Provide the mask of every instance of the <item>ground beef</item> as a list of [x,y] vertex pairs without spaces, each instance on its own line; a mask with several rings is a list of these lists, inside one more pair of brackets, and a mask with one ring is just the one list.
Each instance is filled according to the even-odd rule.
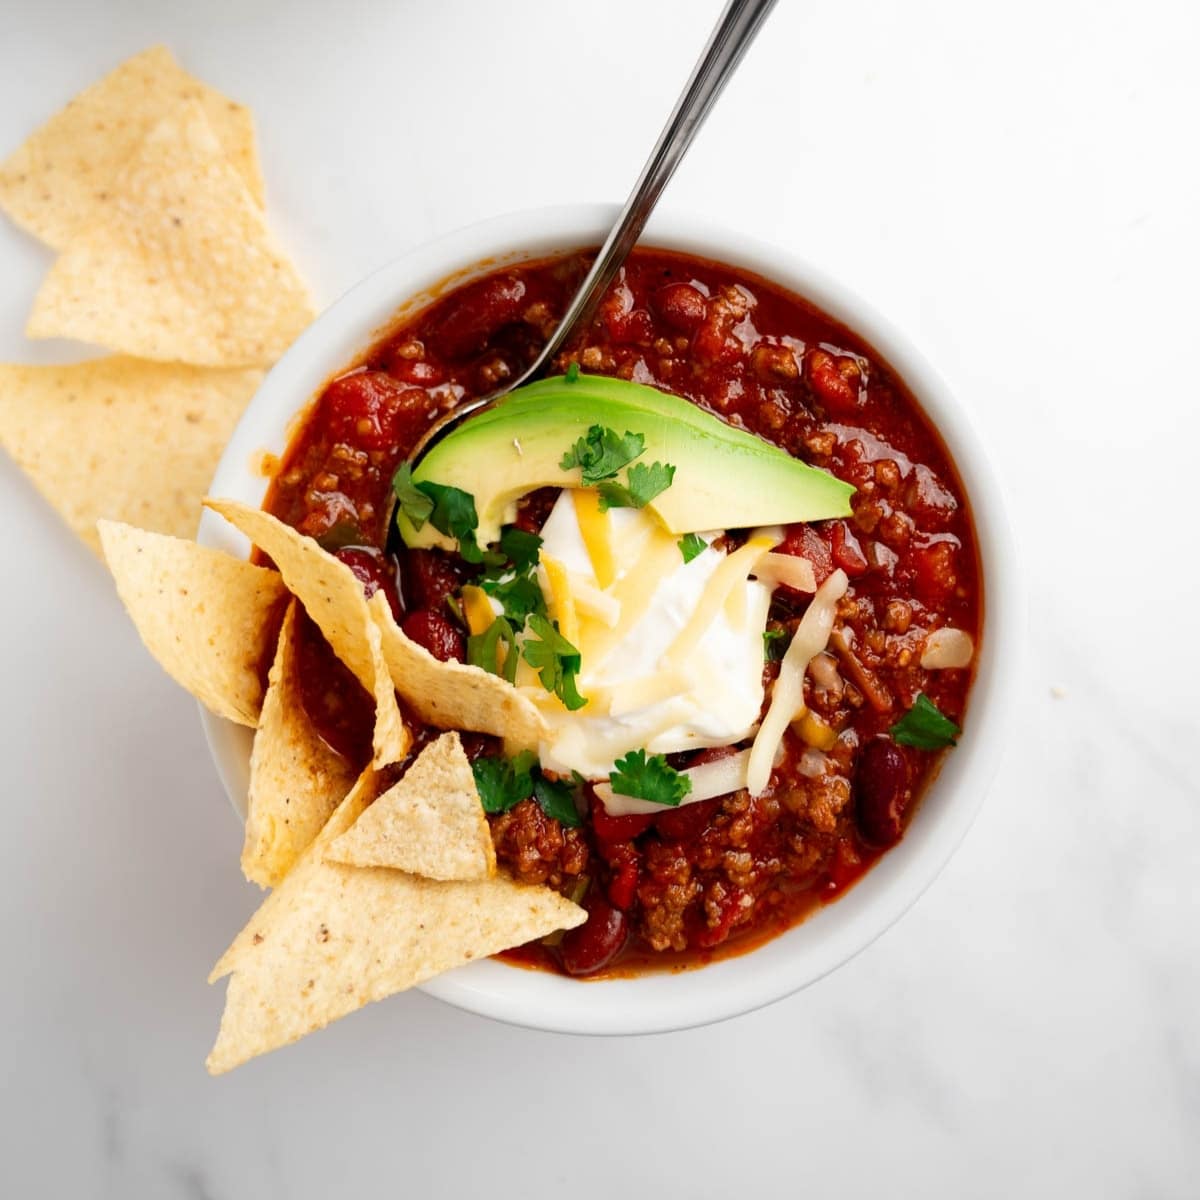
[[509,869],[518,882],[564,888],[572,880],[585,872],[590,857],[587,842],[579,830],[564,827],[560,822],[546,815],[534,800],[528,799],[519,803],[507,812],[489,816],[491,831],[498,861]]

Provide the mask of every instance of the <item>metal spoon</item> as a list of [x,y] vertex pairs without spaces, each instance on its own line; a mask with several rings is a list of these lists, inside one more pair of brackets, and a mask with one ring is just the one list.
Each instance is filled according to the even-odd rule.
[[651,212],[723,88],[732,75],[777,0],[730,0],[720,17],[707,44],[615,224],[555,330],[533,363],[516,379],[496,391],[469,401],[448,413],[428,429],[407,458],[413,465],[434,443],[469,416],[491,407],[516,388],[538,378],[579,327],[585,326],[643,230]]

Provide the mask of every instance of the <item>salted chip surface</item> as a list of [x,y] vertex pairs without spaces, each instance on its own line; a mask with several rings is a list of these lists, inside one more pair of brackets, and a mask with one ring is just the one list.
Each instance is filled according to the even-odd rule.
[[244,876],[266,888],[277,886],[328,821],[353,784],[356,772],[323,740],[306,713],[301,694],[297,648],[298,603],[291,602],[282,624],[251,755],[246,828],[241,861]]
[[99,555],[98,518],[109,518],[181,538],[195,535],[203,496],[239,417],[263,378],[261,369],[206,370],[179,364],[163,364],[116,356],[64,366],[0,365],[0,443],[72,529]]
[[384,595],[377,592],[367,604],[381,632],[383,655],[396,688],[410,709],[426,722],[440,728],[471,730],[503,737],[511,749],[534,748],[549,732],[545,719],[532,702],[507,681],[480,668],[462,663],[441,661],[406,636],[397,624]]
[[116,522],[101,521],[98,526],[104,556],[116,583],[117,591],[147,648],[164,670],[215,714],[254,728],[258,722],[263,696],[258,667],[268,652],[277,611],[287,593],[278,574],[189,541],[161,535]]
[[252,113],[184,72],[167,49],[158,45],[130,58],[80,94],[40,127],[0,166],[0,207],[16,222],[53,247],[61,250],[77,232],[90,226],[111,206],[114,180],[156,122],[190,103],[199,103],[223,154],[260,208],[265,196]]
[[[549,888],[518,885],[502,873],[482,881],[435,881],[388,868],[360,868],[325,860],[321,851],[332,840],[323,833],[245,927],[214,970],[209,982],[232,971],[219,1033],[206,1065],[212,1074],[223,1073],[256,1056],[292,1042],[373,1001],[408,988],[456,966],[582,923],[586,912]],[[360,781],[331,819],[330,825],[339,832],[359,819],[370,798],[370,785]]]
[[38,291],[27,327],[28,336],[73,338],[148,359],[221,367],[272,364],[310,321],[314,311],[308,289],[267,226],[263,212],[224,154],[201,105],[193,100],[155,124],[114,179],[106,207],[72,235]]
[[376,718],[373,741],[373,762],[377,768],[404,759],[412,738],[402,719],[391,677],[381,649],[381,634],[368,609],[362,586],[347,566],[314,541],[265,512],[234,501],[207,499],[204,504],[224,517],[275,563],[289,591],[298,599],[341,661],[350,669],[376,701]]
[[471,767],[457,733],[448,732],[424,748],[397,783],[378,797],[348,831],[336,839],[325,852],[326,859],[362,867],[390,867],[437,880],[476,880],[490,877],[497,870],[494,847]]

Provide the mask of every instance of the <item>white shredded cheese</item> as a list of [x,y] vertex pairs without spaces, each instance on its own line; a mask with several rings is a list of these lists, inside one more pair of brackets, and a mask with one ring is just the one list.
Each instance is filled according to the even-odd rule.
[[[681,801],[682,806],[727,795],[744,787],[751,751],[745,750],[717,760],[701,764],[679,773],[692,782],[691,792]],[[594,789],[609,815],[660,814],[667,811],[667,806],[638,798],[624,796],[613,792],[610,783],[597,783]]]
[[837,604],[848,588],[848,576],[839,568],[833,572],[817,590],[796,631],[786,654],[780,665],[780,673],[773,690],[770,705],[753,744],[746,785],[753,796],[761,794],[769,781],[772,765],[788,725],[804,711],[803,684],[810,661],[825,649],[832,631]]
[[774,552],[763,554],[750,573],[761,581],[777,585],[782,584],[799,591],[811,593],[816,591],[816,585],[813,565],[810,560],[799,556]]

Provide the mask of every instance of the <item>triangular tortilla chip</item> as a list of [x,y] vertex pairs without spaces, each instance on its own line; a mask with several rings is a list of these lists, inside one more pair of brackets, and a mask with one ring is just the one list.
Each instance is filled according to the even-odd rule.
[[380,632],[369,612],[362,586],[347,566],[310,539],[266,512],[232,501],[207,499],[204,504],[221,515],[271,558],[279,570],[288,589],[297,597],[339,658],[350,669],[376,701],[373,763],[377,768],[402,760],[412,742],[397,703],[394,686],[382,654]]
[[241,863],[246,878],[265,887],[277,887],[302,852],[311,844],[352,785],[355,773],[350,764],[325,743],[308,717],[301,699],[296,646],[297,602],[292,602],[283,621],[251,756],[247,817]]
[[219,142],[223,155],[236,170],[260,208],[263,203],[263,186],[252,115],[248,109],[233,102],[182,71],[166,47],[156,46],[133,57],[78,95],[27,139],[0,167],[0,207],[31,233],[61,250],[76,232],[93,224],[110,203],[114,179],[155,123],[188,102],[199,102]]
[[437,727],[477,731],[504,738],[509,749],[533,749],[549,732],[544,718],[534,705],[504,679],[468,664],[441,661],[406,636],[395,621],[386,597],[378,591],[367,604],[382,636],[383,655],[395,685],[408,707],[427,723]]
[[250,727],[256,726],[263,699],[259,668],[269,650],[275,615],[286,594],[280,575],[196,543],[152,533],[116,522],[100,521],[99,532],[105,558],[116,582],[117,590],[146,647],[166,672],[214,713]]
[[326,859],[360,867],[389,867],[436,880],[476,880],[490,877],[496,870],[494,846],[471,768],[457,733],[451,731],[424,748],[395,785],[381,795],[348,831],[334,841],[325,854]]
[[259,369],[215,371],[174,364],[157,364],[119,356],[62,366],[0,365],[0,442],[69,525],[97,554],[101,550],[95,522],[103,516],[178,537],[193,537],[199,521],[200,502],[239,417],[263,377]]
[[[223,1073],[256,1056],[289,1043],[370,1002],[407,989],[449,969],[582,923],[586,912],[549,888],[518,885],[504,875],[476,882],[437,882],[386,868],[360,868],[324,861],[320,851],[329,841],[324,832],[240,933],[214,970],[209,982],[232,970],[219,1035],[206,1063],[211,1074]],[[339,830],[358,817],[368,801],[368,787],[356,787],[330,820]]]
[[149,359],[219,367],[272,364],[314,316],[308,290],[269,230],[262,212],[223,154],[200,105],[193,101],[178,114],[159,120],[113,182],[109,205],[100,219],[73,235],[40,288],[27,327],[28,336],[73,338]]
[[[350,828],[376,796],[379,780],[374,770],[368,767],[360,775],[315,839],[300,855],[287,876],[287,880],[296,881],[312,875],[321,865],[326,848],[338,837]],[[277,888],[265,898],[252,919],[237,936],[214,966],[208,977],[210,984],[242,967],[252,957],[254,949],[262,940],[260,929],[275,922],[274,912],[285,898],[282,888]]]

